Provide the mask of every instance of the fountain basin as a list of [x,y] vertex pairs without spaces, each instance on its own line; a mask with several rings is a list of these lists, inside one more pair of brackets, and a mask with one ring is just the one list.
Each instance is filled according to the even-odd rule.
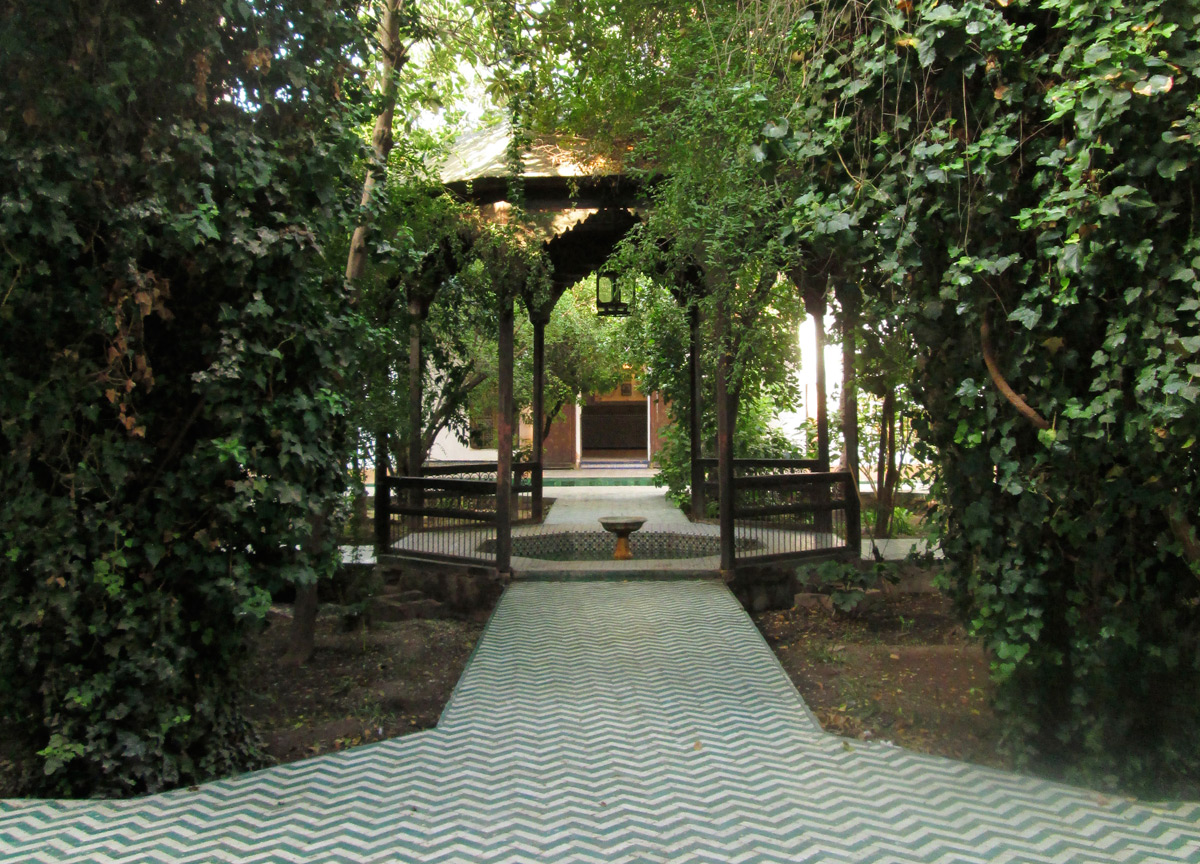
[[631,549],[629,540],[630,534],[639,530],[647,521],[645,517],[601,517],[598,521],[605,530],[617,537],[616,546],[612,556],[614,560],[629,560],[634,557]]

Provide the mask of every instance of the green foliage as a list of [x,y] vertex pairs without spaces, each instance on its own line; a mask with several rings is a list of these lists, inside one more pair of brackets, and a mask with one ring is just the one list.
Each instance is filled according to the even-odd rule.
[[844,613],[854,612],[870,590],[878,589],[883,582],[895,584],[899,578],[893,567],[881,562],[826,561],[800,570],[799,577],[801,584],[822,593],[828,593],[835,609]]
[[[687,312],[664,286],[646,280],[639,284],[630,316],[625,322],[622,337],[632,365],[644,369],[642,388],[664,395],[673,422],[662,429],[663,447],[656,459],[659,472],[656,482],[667,487],[669,496],[683,507],[690,499],[690,392],[689,365],[690,339]],[[783,286],[772,286],[775,294],[762,302],[768,324],[754,331],[740,331],[747,356],[753,354],[754,361],[735,365],[733,388],[740,406],[734,440],[736,458],[798,458],[797,448],[772,420],[795,403],[791,385],[796,355],[795,307]],[[701,341],[701,431],[703,452],[711,457],[716,451],[715,370],[719,340],[711,318],[703,323]],[[645,250],[625,250],[625,255],[645,254]]]
[[[1200,717],[1200,564],[1180,540],[1200,507],[1200,478],[1191,448],[1200,425],[1196,264],[1200,245],[1194,200],[1200,169],[1188,131],[1196,124],[1197,13],[1182,5],[1044,2],[1034,20],[965,6],[929,14],[921,30],[932,49],[962,43],[962,55],[928,62],[947,90],[970,83],[965,142],[947,122],[938,156],[921,155],[917,173],[935,182],[923,195],[948,235],[937,270],[915,279],[909,301],[912,333],[924,349],[917,385],[930,417],[921,434],[940,452],[942,545],[953,565],[953,592],[977,632],[995,653],[993,671],[1014,743],[1031,760],[1048,765],[1066,756],[1069,775],[1163,794],[1200,771],[1200,749],[1192,731]],[[984,370],[979,332],[987,321],[1000,372],[1050,425],[1040,431],[1005,399]],[[964,194],[971,206],[950,206]]]
[[[890,535],[896,537],[908,537],[918,533],[917,521],[913,513],[905,507],[897,505],[892,509]],[[874,509],[864,509],[862,513],[863,530],[870,536],[875,536],[874,531],[876,515]]]
[[[639,107],[646,157],[662,175],[647,233],[678,265],[695,264],[719,279],[707,310],[743,326],[756,314],[753,276],[777,268],[816,285],[862,281],[866,301],[891,310],[916,349],[911,393],[924,410],[917,429],[937,456],[940,539],[952,569],[950,583],[963,614],[993,654],[998,706],[1009,725],[1009,739],[1031,763],[1096,783],[1169,794],[1200,772],[1200,699],[1199,461],[1194,457],[1200,427],[1200,231],[1197,226],[1200,24],[1194,4],[1166,1],[1046,0],[1028,3],[943,2],[771,3],[710,9],[680,4],[656,14],[633,2],[588,7],[610,47],[625,39],[636,44],[625,56],[657,58],[634,75],[617,60],[577,51],[562,76],[577,83],[558,118],[607,117],[598,107],[607,94]],[[651,19],[678,25],[647,32]]]
[[[770,399],[759,399],[742,406],[738,415],[735,433],[735,458],[761,459],[778,458],[801,458],[796,447],[781,430],[772,425],[777,412]],[[656,457],[657,474],[655,478],[656,486],[666,486],[668,498],[686,510],[690,503],[691,481],[690,435],[687,415],[661,429],[663,445]],[[716,452],[716,416],[711,404],[702,414],[702,436],[704,452]],[[718,511],[716,501],[708,501],[709,516],[715,517]]]
[[361,49],[357,19],[346,9],[316,0],[279,6],[256,2],[112,3],[90,13],[55,1],[5,7],[0,34],[0,148],[9,169],[0,200],[0,604],[0,717],[22,748],[29,792],[72,795],[141,794],[258,765],[256,742],[238,706],[239,671],[249,635],[278,583],[311,581],[332,570],[333,549],[311,526],[343,493],[339,380],[351,341],[340,280],[326,280],[320,238],[349,230],[343,206],[360,143],[350,131],[361,92],[346,57]]
[[[1186,553],[1186,517],[1198,511],[1200,489],[1190,448],[1197,430],[1195,278],[1195,145],[1185,136],[1195,121],[1196,22],[1178,6],[1154,3],[1138,6],[1045,2],[1038,9],[943,3],[851,22],[854,50],[821,60],[839,73],[809,105],[824,124],[807,124],[793,147],[797,167],[844,166],[806,200],[831,202],[875,229],[855,249],[855,260],[880,270],[883,293],[899,302],[918,351],[914,393],[926,409],[919,431],[938,453],[941,544],[952,564],[951,586],[964,614],[994,653],[998,704],[1010,726],[1010,740],[1029,761],[1099,783],[1169,791],[1197,770],[1200,752],[1187,729],[1195,725],[1200,667],[1197,563]],[[987,322],[999,371],[1050,427],[1040,430],[1001,392],[984,365],[982,331]],[[797,237],[818,249],[820,220],[806,215],[795,223]],[[822,26],[841,31],[846,19],[828,15]],[[853,104],[837,126],[832,115]]]
[[[409,357],[411,328],[415,322],[421,328],[423,401],[420,430],[425,451],[443,426],[465,431],[464,404],[487,368],[488,357],[494,362],[498,305],[490,283],[463,275],[473,264],[472,246],[478,233],[468,208],[434,192],[427,180],[397,165],[385,187],[376,191],[374,227],[368,242],[370,254],[363,277],[356,282],[361,358],[347,387],[355,393],[349,421],[358,434],[357,452],[373,452],[378,435],[386,436],[393,464],[405,472],[412,430],[409,409]],[[425,309],[422,318],[417,318],[410,299]]]
[[[546,415],[550,424],[560,417],[563,409],[588,395],[607,393],[629,378],[630,372],[622,369],[629,358],[623,344],[623,328],[614,320],[598,316],[595,307],[594,283],[586,280],[566,290],[555,306],[544,333],[545,363],[544,402]],[[514,386],[518,406],[525,411],[531,410],[533,388],[532,363],[517,363]],[[518,356],[532,357],[532,328],[527,317],[521,316],[515,349]]]

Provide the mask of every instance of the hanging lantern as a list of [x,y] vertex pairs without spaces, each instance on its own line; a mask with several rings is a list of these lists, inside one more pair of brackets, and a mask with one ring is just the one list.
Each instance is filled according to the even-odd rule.
[[623,301],[620,287],[614,274],[597,271],[596,276],[596,307],[598,316],[628,316],[630,312],[629,302]]

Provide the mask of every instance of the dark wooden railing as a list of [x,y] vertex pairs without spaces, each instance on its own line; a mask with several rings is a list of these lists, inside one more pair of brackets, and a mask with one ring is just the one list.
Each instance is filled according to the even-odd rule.
[[[861,553],[861,530],[859,498],[851,476],[848,472],[821,472],[818,460],[796,459],[734,459],[733,514],[718,514],[723,532],[730,531],[735,539],[732,566],[751,565],[817,558],[858,558]],[[700,463],[705,479],[702,495],[706,501],[718,501],[717,459],[701,459]]]
[[[499,509],[497,505],[497,463],[478,462],[423,467],[421,476],[401,476],[387,478],[390,520],[388,550],[393,554],[421,559],[473,564],[495,565]],[[533,506],[535,486],[540,485],[542,466],[537,463],[514,463],[509,512],[513,525],[541,521]]]

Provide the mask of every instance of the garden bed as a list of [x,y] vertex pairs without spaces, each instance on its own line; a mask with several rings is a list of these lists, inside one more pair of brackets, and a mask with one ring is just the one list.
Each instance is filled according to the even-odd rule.
[[754,619],[790,677],[826,731],[854,738],[889,741],[907,748],[996,767],[1012,767],[1008,758],[998,750],[999,728],[989,705],[988,665],[981,648],[968,638],[954,617],[949,601],[938,593],[874,592],[853,614],[838,612],[818,595],[808,595],[803,606],[756,615]]

